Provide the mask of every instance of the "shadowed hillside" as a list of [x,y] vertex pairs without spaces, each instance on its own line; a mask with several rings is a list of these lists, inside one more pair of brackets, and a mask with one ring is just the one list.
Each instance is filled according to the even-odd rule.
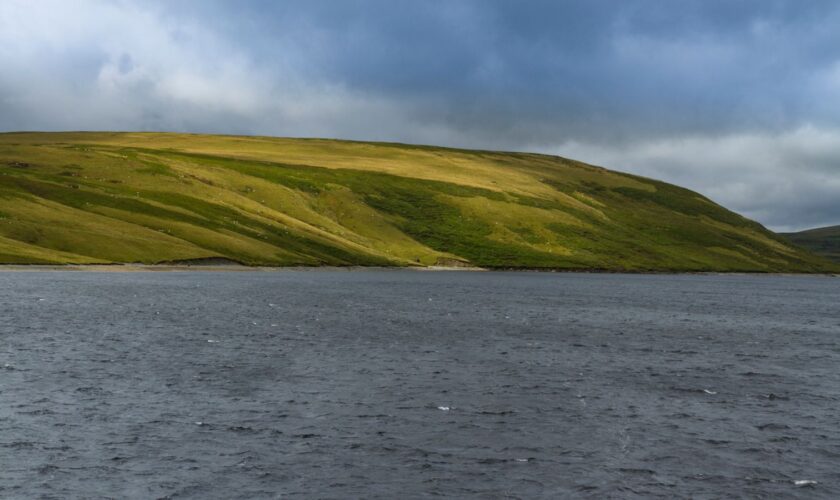
[[40,263],[155,262],[225,258],[251,265],[473,265],[491,267],[628,270],[731,271],[820,271],[829,269],[829,263],[794,246],[757,224],[723,208],[696,193],[668,184],[546,155],[459,150],[431,147],[327,140],[144,133],[0,133],[0,263]]
[[840,226],[832,226],[807,230],[795,233],[785,233],[781,234],[793,243],[835,262],[840,263]]

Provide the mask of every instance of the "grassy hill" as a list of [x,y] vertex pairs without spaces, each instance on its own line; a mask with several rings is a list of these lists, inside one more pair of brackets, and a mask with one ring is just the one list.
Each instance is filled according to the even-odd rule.
[[491,267],[626,270],[731,271],[820,271],[829,269],[829,263],[793,246],[756,223],[730,212],[694,192],[667,184],[552,156],[329,140],[144,133],[0,133],[0,263],[58,263],[161,262],[222,257],[251,265],[407,265],[468,264]]
[[816,254],[822,256],[835,262],[840,263],[840,226],[832,226],[807,230],[795,233],[783,233],[782,235],[793,243],[811,251]]

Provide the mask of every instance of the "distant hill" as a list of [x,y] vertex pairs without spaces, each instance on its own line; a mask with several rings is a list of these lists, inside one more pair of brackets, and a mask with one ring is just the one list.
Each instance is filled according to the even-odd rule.
[[818,228],[794,233],[783,233],[781,234],[795,244],[807,249],[818,255],[822,256],[835,262],[840,263],[840,226],[834,226],[830,227]]
[[538,268],[624,271],[710,271],[811,272],[831,270],[831,264],[793,245],[756,223],[727,210],[695,192],[658,181],[620,173],[558,157],[535,154],[461,150],[421,146],[329,140],[144,133],[0,133],[0,263],[53,263],[168,262],[198,259],[228,259],[250,265],[386,265],[391,266],[472,265],[496,268]]

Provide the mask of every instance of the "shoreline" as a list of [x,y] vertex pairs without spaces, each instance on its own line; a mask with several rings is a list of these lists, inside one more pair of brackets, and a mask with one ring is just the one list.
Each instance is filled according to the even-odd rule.
[[398,271],[402,270],[419,271],[467,271],[471,272],[488,271],[488,269],[478,267],[456,266],[430,266],[426,267],[416,266],[397,267],[375,266],[251,266],[239,264],[152,264],[130,263],[115,263],[113,264],[0,264],[0,272],[37,272],[52,271],[75,272],[221,272],[271,272],[294,271],[306,272],[329,271]]
[[552,273],[654,275],[702,275],[787,276],[808,276],[834,278],[840,277],[838,273],[799,273],[744,271],[699,271],[653,270],[637,271],[627,270],[585,269],[500,268],[487,268],[467,266],[292,266],[250,266],[232,263],[218,264],[168,264],[114,263],[112,264],[0,264],[0,272],[111,272],[122,273],[145,272],[322,272],[339,271],[350,272],[383,271],[444,272],[488,272],[492,273],[507,272]]

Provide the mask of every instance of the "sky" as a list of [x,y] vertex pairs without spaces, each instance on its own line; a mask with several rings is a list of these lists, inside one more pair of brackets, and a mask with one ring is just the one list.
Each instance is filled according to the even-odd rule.
[[0,5],[0,130],[104,130],[169,131],[379,140],[487,149],[545,152],[672,182],[695,190],[779,232],[840,224],[840,2],[816,0],[305,0],[264,1],[160,0],[1,0]]

